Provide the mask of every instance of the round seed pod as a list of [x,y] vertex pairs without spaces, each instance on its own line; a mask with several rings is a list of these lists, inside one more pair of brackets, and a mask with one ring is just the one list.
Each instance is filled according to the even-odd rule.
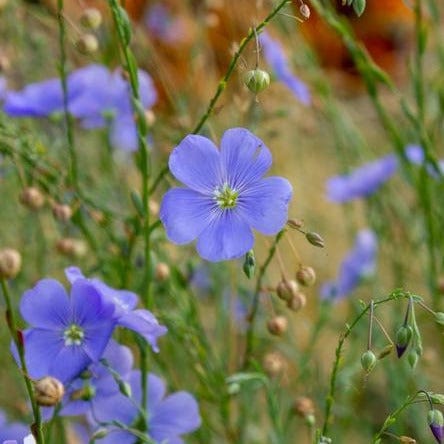
[[72,210],[70,206],[65,204],[61,204],[55,203],[52,207],[52,212],[55,219],[61,222],[67,222],[72,216]]
[[5,279],[11,279],[15,277],[19,273],[21,269],[22,261],[20,253],[16,250],[9,248],[4,249],[0,250],[0,278]]
[[313,286],[316,280],[316,275],[315,271],[312,267],[306,266],[301,265],[296,273],[296,279],[298,283],[304,286],[308,287]]
[[292,299],[295,294],[297,294],[299,288],[298,283],[294,280],[289,280],[285,278],[283,278],[279,283],[276,288],[276,292],[279,298],[285,301],[288,301]]
[[98,41],[95,35],[87,33],[82,35],[81,35],[75,44],[76,47],[79,52],[85,55],[89,55],[94,53],[98,51],[99,45]]
[[291,299],[287,300],[287,307],[291,310],[296,312],[300,310],[305,307],[306,303],[306,297],[304,293],[300,292],[296,292],[292,297]]
[[96,8],[92,7],[85,9],[80,18],[80,22],[83,27],[87,29],[95,29],[99,28],[102,22],[102,15],[100,11]]
[[36,401],[39,406],[43,406],[48,407],[54,406],[60,402],[64,395],[65,391],[63,384],[57,379],[53,377],[48,376],[42,378],[38,380],[33,382],[34,388]]
[[170,274],[170,268],[168,264],[161,262],[160,262],[156,265],[155,270],[155,276],[156,280],[161,282],[165,281],[169,278]]
[[44,205],[45,201],[44,196],[38,188],[34,187],[25,187],[22,191],[19,197],[19,201],[27,208],[31,210],[36,211],[40,209]]
[[280,336],[285,333],[288,327],[288,323],[287,319],[283,316],[275,316],[267,322],[267,328],[270,333],[277,336]]

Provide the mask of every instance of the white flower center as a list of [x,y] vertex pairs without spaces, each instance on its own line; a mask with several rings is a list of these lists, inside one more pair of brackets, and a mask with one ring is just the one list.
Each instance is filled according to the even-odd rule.
[[221,209],[230,209],[236,207],[237,203],[237,200],[239,193],[236,189],[231,189],[227,183],[224,183],[223,185],[216,188],[213,193],[214,197],[213,197],[216,202]]
[[65,329],[63,335],[65,343],[65,346],[80,345],[82,344],[84,337],[84,330],[79,326],[75,324],[71,324],[68,328]]

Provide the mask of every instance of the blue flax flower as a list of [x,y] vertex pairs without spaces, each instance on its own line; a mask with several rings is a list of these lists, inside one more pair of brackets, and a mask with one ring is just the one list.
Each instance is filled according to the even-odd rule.
[[172,44],[181,40],[181,38],[185,33],[185,24],[178,18],[173,16],[166,6],[159,2],[152,5],[147,11],[144,18],[144,22],[148,30],[152,36],[168,44]]
[[[167,333],[167,328],[159,323],[153,314],[145,309],[136,309],[138,301],[138,297],[135,293],[125,290],[117,290],[110,287],[98,279],[88,279],[88,281],[97,291],[101,293],[104,299],[115,306],[115,317],[117,325],[134,331],[144,338],[150,345],[155,352],[158,352],[157,339]],[[72,284],[79,280],[86,279],[78,267],[70,267],[65,270],[67,278]]]
[[21,423],[16,422],[10,423],[8,422],[6,416],[3,411],[0,410],[0,443],[2,443],[9,440],[13,441],[17,441],[21,443],[26,436],[30,433],[30,428]]
[[[67,389],[64,397],[61,403],[62,407],[58,414],[62,416],[77,416],[91,411],[93,414],[104,409],[104,405],[109,402],[110,398],[119,393],[119,387],[108,367],[118,374],[123,381],[130,376],[133,364],[133,357],[131,351],[128,347],[123,346],[111,339],[106,348],[101,359],[107,360],[107,367],[101,362],[96,362],[92,364],[77,378],[71,382]],[[45,417],[51,417],[53,408],[48,408],[45,413]]]
[[361,230],[357,235],[354,247],[347,255],[342,262],[340,267],[339,274],[336,280],[324,284],[321,289],[321,298],[333,301],[340,300],[352,292],[359,284],[364,277],[368,277],[374,273],[376,264],[377,244],[377,238],[373,231],[368,230]]
[[115,327],[114,305],[105,299],[102,295],[91,283],[84,279],[80,279],[72,284],[70,298],[65,289],[58,281],[51,279],[43,279],[37,283],[35,287],[25,292],[20,303],[20,311],[22,316],[32,327],[24,331],[25,358],[29,374],[34,378],[38,378],[49,375],[57,378],[65,384],[80,374],[88,365],[100,359]]
[[187,135],[169,156],[169,168],[173,175],[187,187],[170,189],[163,198],[160,211],[160,218],[165,227],[168,238],[176,244],[185,244],[197,239],[197,249],[201,257],[210,261],[218,261],[238,258],[251,249],[254,243],[252,228],[267,235],[276,234],[284,225],[287,219],[288,205],[292,195],[292,187],[286,179],[279,177],[262,177],[270,168],[272,161],[271,153],[262,141],[246,129],[236,128],[226,131],[222,137],[220,150],[207,138],[197,135]]
[[[157,443],[161,444],[183,444],[182,435],[193,432],[200,426],[201,422],[198,405],[195,399],[190,393],[182,391],[167,395],[164,381],[159,377],[151,373],[148,376],[148,396],[146,408],[147,414],[147,428],[149,437]],[[141,396],[140,379],[140,371],[133,371],[131,379],[131,389],[133,401],[121,394],[115,395],[100,411],[96,412],[95,419],[102,422],[116,420],[129,426],[139,417],[139,412],[134,405],[134,401],[140,403]],[[137,438],[132,434],[119,428],[110,428],[107,436],[97,442],[101,444],[133,444],[137,442]]]
[[311,95],[306,85],[292,73],[288,60],[280,43],[274,39],[265,31],[259,35],[259,41],[264,52],[265,61],[270,65],[279,81],[286,85],[298,100],[305,105],[309,105],[311,102]]

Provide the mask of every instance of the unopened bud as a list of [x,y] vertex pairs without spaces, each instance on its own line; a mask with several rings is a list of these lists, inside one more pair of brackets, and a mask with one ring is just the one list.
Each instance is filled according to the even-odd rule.
[[62,399],[65,392],[63,384],[57,379],[53,377],[47,376],[33,382],[34,388],[36,401],[39,406],[43,406],[48,407],[54,406],[59,403]]
[[309,243],[315,246],[322,248],[324,248],[325,244],[323,239],[318,233],[312,232],[307,232],[305,235]]
[[270,83],[270,78],[269,74],[265,71],[260,69],[249,70],[245,75],[244,80],[245,85],[247,86],[249,90],[255,93],[259,93],[268,87]]
[[165,281],[169,278],[170,274],[170,268],[168,264],[161,262],[156,265],[155,272],[155,276],[156,280],[161,282]]
[[132,393],[131,385],[128,382],[120,380],[118,384],[120,392],[126,397],[131,399]]
[[310,9],[307,4],[303,3],[304,4],[301,4],[299,9],[300,13],[304,19],[309,19],[310,15]]
[[296,312],[300,310],[305,307],[306,303],[306,298],[305,294],[301,292],[296,292],[292,297],[292,298],[287,301],[287,307],[291,310]]
[[287,363],[284,357],[281,353],[275,352],[269,352],[264,356],[263,361],[263,366],[265,371],[269,376],[274,377],[281,375],[286,368],[287,367]]
[[408,436],[407,436],[402,435],[398,437],[398,441],[401,443],[406,444],[416,444],[417,441],[414,439]]
[[243,270],[248,279],[251,279],[254,275],[256,267],[256,261],[255,257],[254,252],[253,250],[250,250],[246,253],[243,265]]
[[435,315],[435,322],[437,322],[439,324],[444,325],[444,312],[436,312]]
[[97,39],[95,35],[91,34],[82,34],[76,42],[75,45],[78,51],[83,54],[86,55],[92,54],[96,52],[99,48],[99,44]]
[[0,250],[0,279],[12,279],[18,274],[21,269],[22,262],[20,253],[14,249],[8,248]]
[[26,187],[21,193],[19,197],[19,201],[26,207],[31,210],[35,211],[40,209],[44,205],[45,199],[43,195],[40,190],[35,187]]
[[293,218],[294,219],[289,219],[287,220],[287,224],[290,228],[297,229],[301,229],[304,224],[304,223],[301,219],[297,219]]
[[314,284],[316,280],[316,274],[313,268],[308,266],[300,266],[297,272],[296,273],[296,278],[297,282],[304,286],[308,287],[314,285]]
[[444,437],[444,419],[443,415],[440,410],[433,409],[428,412],[427,418],[429,426],[437,442],[441,444]]
[[408,326],[401,326],[396,333],[396,340],[395,338],[396,347],[398,358],[399,358],[403,355],[407,348],[411,339],[413,332],[412,327],[407,325]]
[[87,247],[84,241],[78,239],[68,238],[64,238],[57,241],[56,248],[59,253],[65,256],[70,257],[79,258],[85,255],[87,251]]
[[274,318],[270,319],[267,323],[267,328],[270,333],[274,335],[279,336],[286,332],[288,326],[288,322],[286,318],[283,316],[275,316]]
[[279,283],[276,288],[276,292],[278,297],[283,300],[287,301],[291,300],[293,296],[297,293],[299,288],[298,283],[294,280],[289,280],[285,278],[283,278]]
[[109,431],[108,429],[104,428],[100,428],[96,430],[91,437],[92,442],[96,441],[94,440],[99,440],[106,437],[108,435]]
[[371,350],[368,350],[362,354],[361,357],[361,363],[362,367],[367,373],[371,372],[375,365],[376,365],[377,359],[375,355]]
[[414,369],[415,369],[416,366],[419,359],[419,355],[416,349],[411,349],[408,354],[407,357],[408,362],[411,368]]
[[102,21],[102,15],[100,11],[96,8],[91,7],[86,9],[85,9],[80,18],[80,22],[83,27],[87,29],[96,29],[101,25]]
[[61,204],[55,203],[52,207],[52,211],[54,218],[61,222],[67,222],[72,216],[72,210],[70,206],[65,204]]

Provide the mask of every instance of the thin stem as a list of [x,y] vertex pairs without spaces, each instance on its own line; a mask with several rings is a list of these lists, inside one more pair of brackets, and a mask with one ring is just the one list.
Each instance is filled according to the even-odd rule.
[[[281,0],[269,14],[258,26],[250,28],[250,29],[247,35],[241,42],[238,49],[233,56],[226,72],[222,79],[219,82],[215,93],[211,99],[206,110],[196,125],[191,134],[198,134],[211,115],[218,100],[222,93],[225,89],[229,79],[230,79],[239,60],[248,43],[265,28],[268,24],[291,0]],[[153,193],[164,177],[168,174],[169,170],[168,166],[165,166],[154,180],[150,188],[150,192]]]
[[253,346],[254,332],[254,326],[259,305],[259,301],[262,284],[266,270],[267,270],[276,251],[277,246],[282,237],[285,232],[285,228],[277,234],[273,243],[269,250],[267,258],[259,270],[252,302],[248,319],[249,321],[246,334],[246,346],[243,361],[242,368],[246,369],[251,358]]
[[12,306],[8,285],[5,279],[0,279],[0,282],[6,305],[7,324],[13,341],[17,349],[22,372],[27,392],[29,397],[34,418],[34,423],[31,427],[32,432],[36,440],[37,444],[44,444],[45,442],[43,434],[41,414],[35,398],[34,391],[30,378],[29,379],[25,358],[25,353],[23,341],[19,336],[19,332],[16,326],[16,320],[14,310]]
[[356,326],[371,307],[375,308],[377,306],[397,299],[409,297],[409,294],[398,290],[394,291],[389,297],[382,299],[373,301],[366,306],[350,325],[347,325],[345,330],[340,337],[335,352],[335,356],[336,356],[331,373],[330,378],[329,392],[326,398],[324,413],[324,422],[322,430],[322,435],[327,437],[328,429],[330,424],[333,404],[335,399],[336,383],[343,346],[345,341]]
[[373,323],[374,309],[374,305],[373,301],[370,302],[369,317],[369,322],[368,335],[368,339],[367,350],[371,350],[372,344],[372,339]]

